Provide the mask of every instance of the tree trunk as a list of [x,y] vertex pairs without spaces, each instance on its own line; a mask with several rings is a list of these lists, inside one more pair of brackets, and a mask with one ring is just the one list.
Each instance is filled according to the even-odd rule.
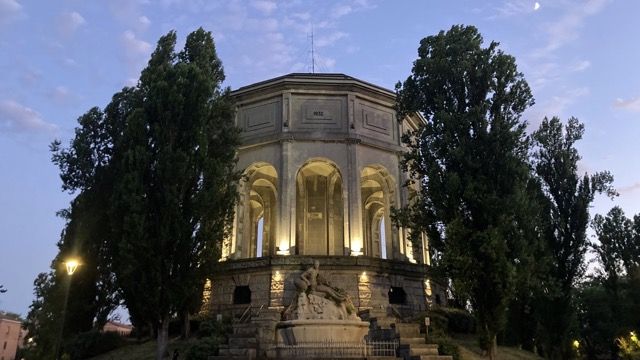
[[496,360],[498,359],[497,354],[497,335],[495,334],[491,334],[488,346],[488,355],[490,360]]
[[167,354],[168,338],[169,322],[169,318],[167,315],[161,322],[158,327],[157,334],[156,360],[163,360]]
[[190,325],[189,312],[188,310],[184,310],[182,315],[183,319],[182,334],[182,338],[186,340],[190,337]]

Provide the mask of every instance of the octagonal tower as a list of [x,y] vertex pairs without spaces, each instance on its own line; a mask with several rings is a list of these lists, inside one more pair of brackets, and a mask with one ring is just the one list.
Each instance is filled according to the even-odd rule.
[[223,245],[221,271],[212,281],[206,307],[213,312],[236,311],[250,307],[281,311],[295,296],[294,279],[317,258],[321,264],[321,271],[332,283],[346,289],[358,309],[386,309],[398,315],[424,310],[432,296],[430,285],[424,273],[429,263],[427,237],[417,246],[412,246],[406,230],[393,226],[390,216],[391,208],[405,205],[412,196],[403,185],[406,178],[399,165],[403,150],[400,137],[405,131],[416,128],[423,119],[417,115],[400,120],[395,117],[395,92],[342,74],[290,74],[240,88],[232,92],[237,107],[236,124],[242,130],[238,165],[244,172],[232,235]]

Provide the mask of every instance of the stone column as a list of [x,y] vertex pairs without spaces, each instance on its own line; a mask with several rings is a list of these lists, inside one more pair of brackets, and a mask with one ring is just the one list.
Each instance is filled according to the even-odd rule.
[[346,182],[347,194],[346,198],[348,203],[348,216],[344,217],[349,220],[345,222],[345,228],[349,228],[349,247],[352,252],[362,250],[364,253],[364,239],[362,219],[362,205],[360,181],[360,166],[357,155],[359,141],[354,139],[356,126],[355,119],[355,95],[349,93],[348,97],[349,117],[349,138],[347,141],[347,161],[348,165]]

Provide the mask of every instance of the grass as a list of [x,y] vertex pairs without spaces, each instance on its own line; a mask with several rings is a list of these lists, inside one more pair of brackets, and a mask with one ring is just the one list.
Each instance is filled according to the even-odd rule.
[[[141,343],[133,343],[89,359],[92,360],[125,360],[129,359],[142,360],[154,360],[156,351],[156,342],[153,340],[148,340]],[[184,340],[177,338],[169,341],[168,350],[170,359],[175,349],[177,349],[180,354],[180,359],[183,359],[187,350],[195,340],[194,339]]]
[[[156,344],[154,340],[148,340],[141,343],[133,343],[89,359],[91,360],[155,360]],[[488,358],[482,356],[482,352],[477,343],[477,338],[473,335],[457,335],[449,340],[453,343],[458,346],[460,354],[463,360],[487,360]],[[513,347],[499,346],[498,353],[498,358],[502,360],[540,360],[542,358],[530,352]],[[170,358],[176,348],[180,353],[180,358],[184,358],[185,353],[196,339],[184,340],[177,338],[170,341],[168,347]]]
[[[450,340],[458,346],[462,360],[485,360],[489,358],[482,356],[482,351],[477,343],[477,338],[473,335],[458,335]],[[542,358],[530,352],[513,347],[499,346],[498,349],[498,358],[502,360],[540,360]]]

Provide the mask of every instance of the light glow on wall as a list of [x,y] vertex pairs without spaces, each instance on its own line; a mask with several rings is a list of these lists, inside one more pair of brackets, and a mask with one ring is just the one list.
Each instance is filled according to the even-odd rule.
[[281,240],[280,244],[277,249],[276,254],[279,255],[283,256],[290,255],[290,253],[288,243],[286,240]]

